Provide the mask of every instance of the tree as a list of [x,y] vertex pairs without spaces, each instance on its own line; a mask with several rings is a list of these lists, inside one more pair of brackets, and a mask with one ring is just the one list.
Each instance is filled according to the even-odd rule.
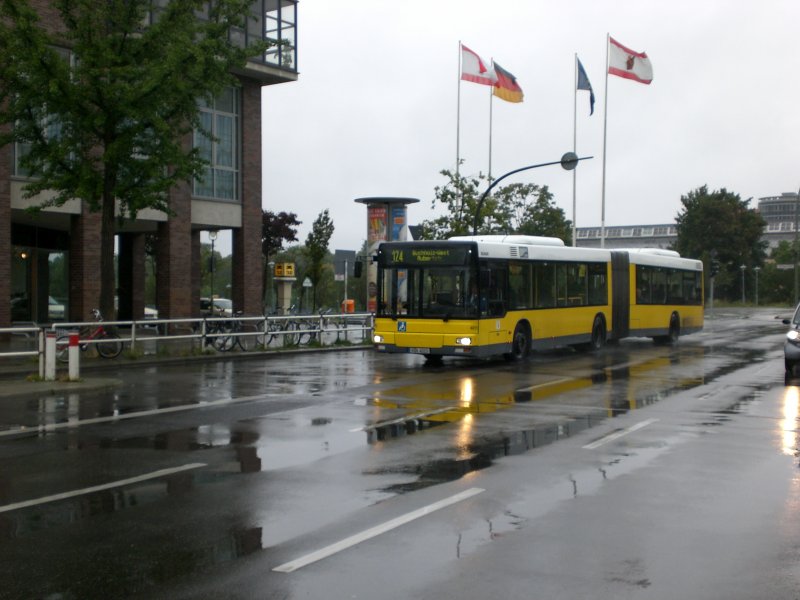
[[[511,230],[518,234],[555,237],[560,238],[568,245],[572,244],[571,222],[565,218],[564,211],[555,204],[547,186],[539,186],[535,184],[512,184],[498,189],[498,206],[508,205],[513,211]],[[535,201],[531,205],[529,197],[534,197]]]
[[719,261],[720,271],[715,280],[715,293],[730,300],[736,299],[741,292],[741,264],[750,269],[763,264],[767,242],[761,240],[766,223],[756,210],[748,208],[749,199],[742,201],[738,195],[723,188],[711,193],[705,185],[681,197],[682,208],[676,220],[677,230],[676,250],[683,256],[701,259],[705,262],[707,274],[712,257]]
[[173,0],[161,8],[150,0],[53,0],[63,27],[59,32],[42,25],[27,0],[0,0],[0,123],[6,126],[0,138],[0,145],[17,142],[23,150],[18,162],[31,178],[24,188],[28,199],[48,191],[48,199],[36,207],[59,206],[72,199],[81,199],[91,212],[101,212],[101,288],[100,307],[103,314],[113,314],[115,286],[114,259],[115,203],[119,203],[120,218],[134,218],[144,207],[169,212],[169,190],[177,184],[201,176],[207,162],[198,148],[192,148],[185,142],[195,129],[210,137],[199,121],[198,101],[210,102],[228,85],[236,84],[231,71],[267,48],[264,42],[243,49],[229,42],[229,28],[244,26],[250,0]]
[[328,250],[329,242],[334,230],[334,225],[330,218],[328,209],[324,209],[314,222],[306,240],[306,252],[309,258],[308,275],[312,282],[313,286],[313,310],[316,310],[317,302],[317,288],[322,279],[325,264],[325,260],[329,254]]
[[[496,188],[484,202],[479,220],[478,233],[513,233],[558,237],[571,244],[571,222],[565,219],[563,210],[554,204],[552,195],[546,186],[516,183]],[[472,234],[475,214],[481,194],[478,187],[490,185],[488,179],[482,175],[467,177],[443,169],[440,173],[449,179],[445,185],[436,187],[432,207],[443,204],[447,207],[445,215],[421,223],[422,239],[445,239],[452,236]]]
[[261,235],[262,241],[263,266],[264,272],[262,292],[262,300],[266,305],[267,299],[267,287],[269,279],[268,273],[269,267],[269,258],[282,250],[285,242],[297,242],[297,227],[301,224],[295,213],[280,212],[276,214],[270,211],[262,211],[262,231]]

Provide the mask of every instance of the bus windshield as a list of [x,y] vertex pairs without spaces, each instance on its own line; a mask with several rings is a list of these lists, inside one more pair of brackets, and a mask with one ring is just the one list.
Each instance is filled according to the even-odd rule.
[[381,270],[381,280],[379,285],[381,294],[378,310],[378,316],[391,317],[401,315],[407,317],[455,318],[478,318],[480,305],[478,297],[478,281],[474,270],[466,266],[437,266],[433,267],[388,267]]

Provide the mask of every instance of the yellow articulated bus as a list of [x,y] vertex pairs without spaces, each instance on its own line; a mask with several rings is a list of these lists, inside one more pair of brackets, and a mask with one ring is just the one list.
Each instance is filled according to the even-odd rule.
[[634,336],[652,337],[656,341],[673,343],[682,335],[703,329],[703,270],[702,261],[682,258],[676,252],[658,249],[615,250],[568,247],[558,238],[514,235],[459,236],[442,241],[383,242],[376,253],[378,302],[373,341],[379,352],[419,354],[434,362],[445,356],[480,357],[503,355],[510,360],[522,359],[532,351],[570,345],[597,350],[608,341]]

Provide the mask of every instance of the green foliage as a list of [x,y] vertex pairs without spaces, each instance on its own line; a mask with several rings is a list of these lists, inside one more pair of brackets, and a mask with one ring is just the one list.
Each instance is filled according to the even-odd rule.
[[282,250],[285,242],[297,241],[297,227],[302,223],[297,218],[297,214],[284,212],[276,213],[264,210],[262,214],[262,233],[261,231],[263,261],[262,298],[265,308],[270,299],[267,289],[270,279],[269,267],[270,257],[275,255]]
[[[0,124],[5,125],[0,136],[0,145],[17,142],[25,146],[19,164],[31,177],[24,187],[27,198],[48,191],[47,198],[37,207],[58,206],[73,198],[83,200],[91,211],[102,212],[101,255],[101,311],[113,313],[115,201],[124,217],[134,218],[141,209],[152,208],[170,213],[168,191],[174,186],[201,174],[205,162],[196,149],[186,148],[185,139],[199,124],[198,100],[210,102],[227,86],[236,84],[230,70],[245,64],[247,58],[265,51],[264,43],[242,49],[228,42],[230,26],[242,27],[249,10],[249,0],[220,0],[210,3],[199,0],[172,0],[162,9],[150,0],[54,0],[53,6],[65,27],[59,32],[40,23],[37,13],[26,0],[0,0]],[[71,57],[58,48],[71,49]]]
[[313,310],[316,310],[319,286],[322,282],[326,264],[325,259],[328,258],[329,270],[332,266],[330,262],[329,243],[334,230],[334,224],[330,218],[328,209],[324,209],[314,222],[306,240],[306,251],[308,259],[307,275],[313,284]]
[[[484,201],[478,221],[478,234],[505,233],[560,237],[567,244],[571,244],[571,222],[565,218],[563,210],[557,207],[547,186],[516,183],[496,188]],[[432,207],[444,204],[447,213],[435,219],[425,221],[420,224],[422,239],[446,239],[453,236],[472,234],[474,219],[481,195],[479,188],[488,188],[490,181],[483,175],[466,177],[444,169],[441,173],[448,180],[444,185],[436,187]]]
[[761,272],[759,285],[760,299],[765,303],[792,305],[796,303],[795,294],[795,279],[794,266],[800,254],[800,244],[783,240],[779,242],[777,246],[773,248],[769,258]]
[[211,266],[211,244],[201,244],[201,296],[206,297],[214,296],[227,298],[231,298],[232,268],[232,255],[222,256],[215,248],[213,255],[214,272],[212,279]]
[[678,234],[675,248],[682,256],[701,259],[705,265],[706,277],[710,271],[709,264],[712,257],[720,262],[720,271],[715,280],[715,296],[734,301],[741,298],[741,265],[745,266],[745,280],[754,267],[763,265],[766,243],[762,239],[763,229],[766,223],[756,210],[748,208],[749,200],[742,201],[738,194],[722,189],[710,192],[705,185],[681,197],[682,208],[676,220]]

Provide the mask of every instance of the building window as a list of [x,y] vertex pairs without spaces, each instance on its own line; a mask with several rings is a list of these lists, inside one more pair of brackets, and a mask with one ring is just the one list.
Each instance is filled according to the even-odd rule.
[[[287,70],[296,70],[296,35],[297,9],[295,0],[264,0],[265,28],[264,38],[279,44],[271,47],[265,53],[265,62]],[[255,19],[250,26],[257,26],[261,22]],[[254,9],[259,5],[255,3]]]
[[239,200],[240,139],[239,132],[239,119],[240,109],[239,90],[229,86],[213,103],[209,104],[199,101],[201,128],[194,131],[193,141],[194,147],[198,149],[201,157],[209,163],[204,170],[204,175],[194,181],[193,195],[197,197],[212,198],[222,200]]

